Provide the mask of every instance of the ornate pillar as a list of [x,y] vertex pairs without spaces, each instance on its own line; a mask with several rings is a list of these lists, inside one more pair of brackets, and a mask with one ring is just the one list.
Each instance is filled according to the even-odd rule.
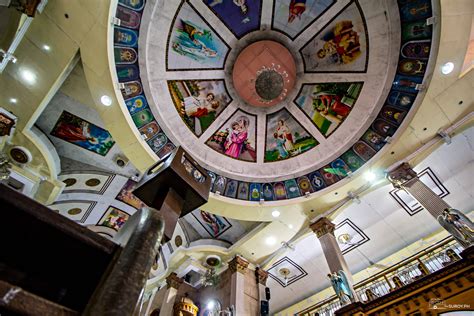
[[349,286],[352,292],[354,297],[354,301],[359,301],[353,289],[353,282],[352,275],[348,267],[344,257],[340,249],[334,234],[335,226],[329,219],[324,217],[320,219],[314,223],[309,226],[317,236],[321,245],[326,261],[327,261],[330,272],[331,273],[337,272],[343,270],[348,280]]
[[402,163],[396,168],[388,173],[387,176],[388,180],[392,183],[395,188],[399,188],[404,190],[408,193],[415,199],[436,219],[441,215],[444,209],[451,208],[448,204],[420,180],[417,176],[417,174],[408,163]]
[[245,274],[247,270],[249,263],[244,259],[236,255],[229,263],[229,268],[232,272],[231,279],[231,305],[233,305],[235,310],[235,316],[245,316],[245,296],[244,292],[245,282]]
[[[262,301],[268,302],[265,304],[269,304],[269,303],[266,298],[266,283],[268,276],[268,272],[262,269],[256,267],[255,274],[258,287],[259,299],[259,311],[260,311],[259,315],[264,315],[261,310],[262,305]],[[268,314],[269,313],[265,314],[268,315]]]
[[166,279],[167,287],[164,297],[163,302],[160,309],[160,316],[173,316],[173,308],[175,303],[176,297],[179,287],[183,283],[183,279],[179,278],[176,273],[172,272]]
[[145,315],[149,315],[151,311],[150,310],[153,304],[156,295],[160,288],[156,287],[152,290],[152,292],[147,303],[145,310]]

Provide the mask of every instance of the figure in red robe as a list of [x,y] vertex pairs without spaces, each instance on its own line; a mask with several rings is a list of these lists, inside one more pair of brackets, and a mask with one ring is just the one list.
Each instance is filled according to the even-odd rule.
[[305,12],[306,8],[306,0],[291,0],[289,7],[289,12],[288,23],[292,23],[295,19],[297,16],[300,20],[301,19],[301,15]]

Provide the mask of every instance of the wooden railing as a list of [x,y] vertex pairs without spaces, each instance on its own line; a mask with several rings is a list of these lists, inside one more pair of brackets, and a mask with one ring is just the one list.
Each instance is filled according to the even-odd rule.
[[[448,237],[421,251],[374,275],[369,278],[354,285],[354,289],[361,302],[365,303],[390,293],[409,284],[414,282],[423,277],[441,269],[448,265],[461,259],[460,253],[465,249],[451,237]],[[306,316],[314,316],[312,315],[326,316],[333,315],[335,311],[342,307],[338,299],[335,295],[296,314]]]

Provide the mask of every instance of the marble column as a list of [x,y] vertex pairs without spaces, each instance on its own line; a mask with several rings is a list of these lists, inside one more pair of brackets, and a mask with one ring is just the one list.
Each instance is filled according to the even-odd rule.
[[247,270],[249,263],[244,259],[236,255],[229,263],[229,268],[232,272],[231,279],[231,305],[233,305],[235,310],[235,316],[245,316],[245,292],[244,294],[245,286],[245,274]]
[[[261,301],[266,301],[266,282],[268,278],[268,272],[262,269],[258,268],[255,271],[256,280],[258,284],[259,304],[259,310],[260,312],[261,305]],[[261,315],[261,314],[262,313],[258,314]]]
[[153,302],[157,293],[159,290],[158,286],[157,288],[156,286],[152,291],[152,292],[146,305],[145,310],[145,314],[143,315],[149,315],[151,312],[151,310],[150,310],[153,304]]
[[417,177],[417,174],[408,163],[402,163],[396,168],[388,173],[387,176],[388,180],[392,183],[395,188],[403,189],[415,199],[436,219],[441,215],[444,209],[450,208],[450,206],[440,197],[434,192]]
[[339,272],[337,271],[343,270],[349,282],[349,286],[354,296],[354,301],[358,301],[358,299],[353,288],[353,281],[352,274],[350,271],[334,234],[335,226],[329,219],[324,217],[311,224],[310,227],[317,236],[321,245],[323,252],[329,268],[329,273]]
[[177,294],[179,287],[183,282],[183,279],[179,278],[176,273],[172,272],[166,279],[167,287],[166,293],[165,291],[163,302],[160,309],[160,316],[173,316],[173,309],[176,299]]

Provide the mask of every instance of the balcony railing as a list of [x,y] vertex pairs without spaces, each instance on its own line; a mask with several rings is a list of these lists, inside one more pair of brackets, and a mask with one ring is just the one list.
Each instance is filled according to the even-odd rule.
[[[423,277],[441,269],[446,266],[461,259],[460,253],[465,249],[451,237],[448,237],[435,244],[384,270],[354,285],[354,289],[360,300],[365,303],[385,295],[416,281]],[[342,306],[335,295],[325,300],[302,311],[297,313],[297,315],[304,316],[330,316]]]

